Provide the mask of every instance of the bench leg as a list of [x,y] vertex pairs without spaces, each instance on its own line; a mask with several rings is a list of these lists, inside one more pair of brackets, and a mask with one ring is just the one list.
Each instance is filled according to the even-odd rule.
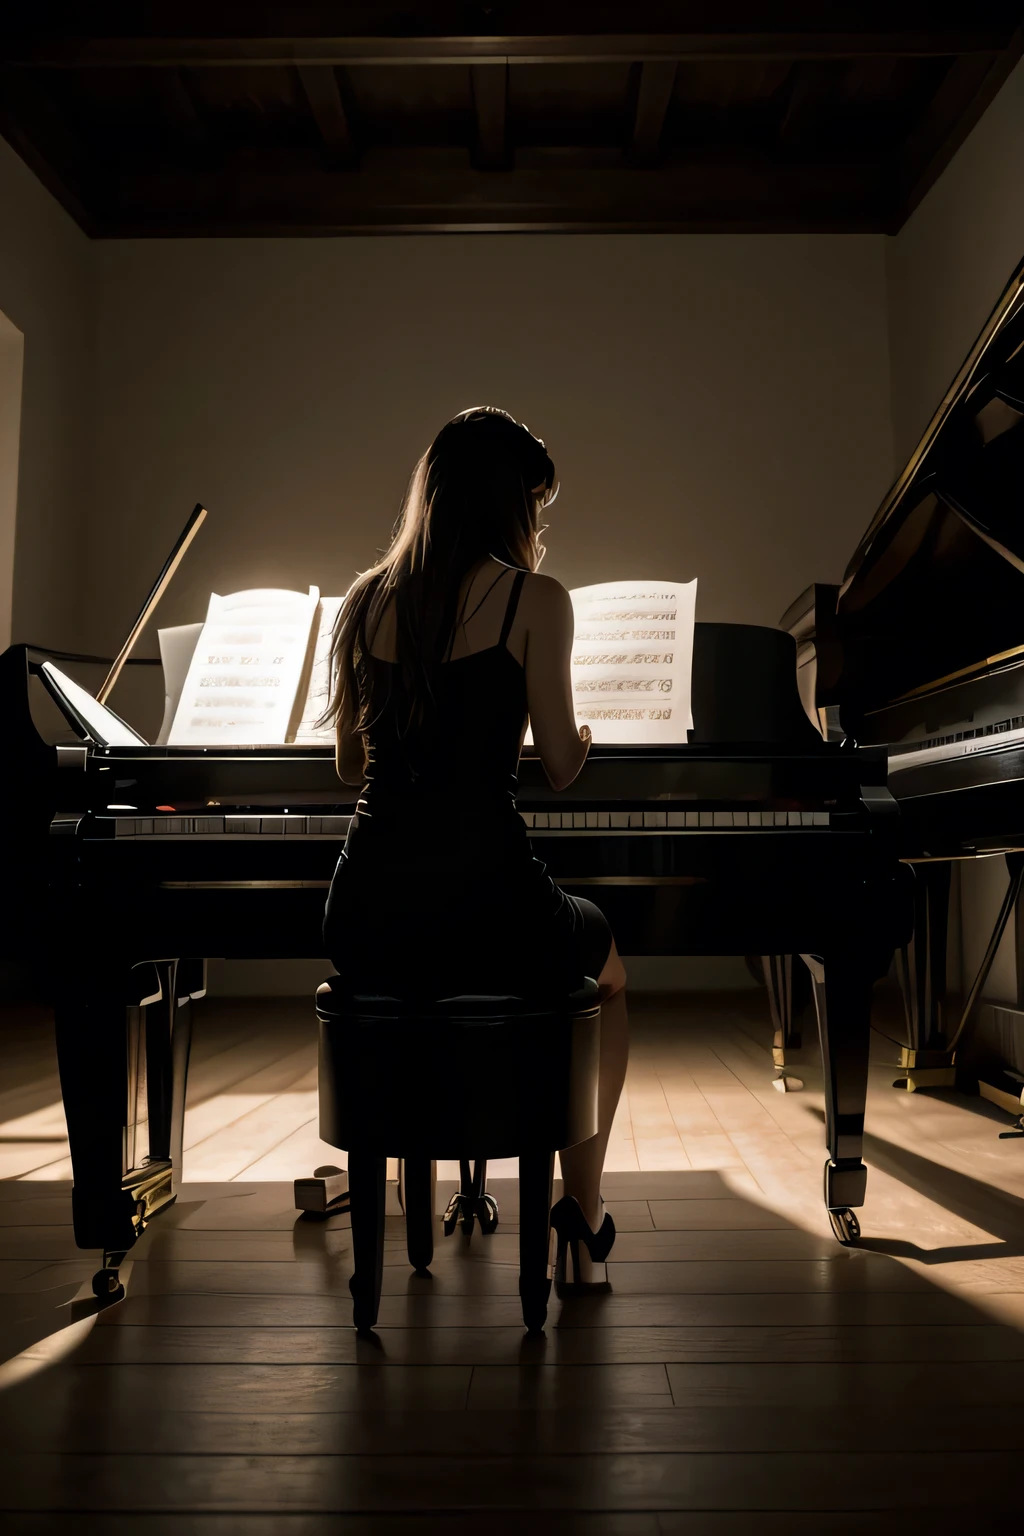
[[554,1165],[554,1154],[546,1151],[520,1154],[520,1267],[519,1288],[525,1325],[529,1332],[541,1332],[545,1325],[550,1288],[549,1265],[550,1218]]
[[353,1323],[358,1332],[367,1332],[376,1325],[382,1285],[385,1215],[386,1158],[352,1151],[349,1155],[349,1176],[354,1272],[349,1283],[353,1301]]
[[408,1258],[418,1275],[428,1272],[433,1255],[433,1214],[436,1165],[428,1158],[411,1157],[405,1159],[404,1168],[405,1211]]

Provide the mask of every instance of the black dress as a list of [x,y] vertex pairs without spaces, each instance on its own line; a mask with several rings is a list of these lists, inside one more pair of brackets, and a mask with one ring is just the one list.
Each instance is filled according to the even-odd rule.
[[506,646],[526,572],[515,572],[498,644],[439,665],[432,723],[412,740],[402,732],[409,708],[396,665],[377,658],[368,659],[388,693],[369,732],[367,778],[329,891],[324,928],[326,949],[341,976],[356,990],[437,998],[461,993],[528,994],[579,987],[584,976],[598,977],[610,950],[612,933],[596,905],[561,892],[534,854],[515,804],[518,758],[527,709],[524,671]]

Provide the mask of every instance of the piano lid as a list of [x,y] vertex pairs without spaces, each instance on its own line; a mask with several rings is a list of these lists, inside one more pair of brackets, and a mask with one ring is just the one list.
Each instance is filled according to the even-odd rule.
[[961,685],[1024,664],[1024,262],[1020,263],[900,476],[887,494],[849,564],[833,611],[815,613],[818,658],[817,705],[839,704],[844,730],[856,740],[881,741],[927,728],[944,713],[939,695],[961,694],[951,712],[964,710]]

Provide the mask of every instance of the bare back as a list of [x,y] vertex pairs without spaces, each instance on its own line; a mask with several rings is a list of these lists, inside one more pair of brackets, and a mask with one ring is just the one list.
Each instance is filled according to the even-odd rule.
[[[574,717],[570,678],[573,614],[567,591],[552,578],[528,572],[505,645],[511,656],[524,669],[527,704],[535,747],[553,788],[564,788],[577,775],[585,759],[589,743],[581,738]],[[456,661],[498,645],[509,596],[512,568],[490,558],[469,575],[460,592],[458,612],[465,616],[453,638],[449,660]],[[371,655],[384,662],[395,661],[395,618],[393,601],[385,610],[371,644]]]

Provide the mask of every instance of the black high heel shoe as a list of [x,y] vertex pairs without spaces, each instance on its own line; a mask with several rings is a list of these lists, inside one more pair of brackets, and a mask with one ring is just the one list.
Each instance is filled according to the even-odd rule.
[[[565,1196],[553,1207],[551,1213],[551,1224],[557,1235],[555,1270],[555,1284],[558,1292],[609,1290],[609,1281],[589,1281],[581,1279],[579,1249],[582,1242],[593,1263],[603,1263],[614,1245],[616,1231],[611,1214],[606,1214],[596,1234],[589,1226],[575,1197]],[[570,1280],[568,1260],[571,1256],[572,1277]]]

